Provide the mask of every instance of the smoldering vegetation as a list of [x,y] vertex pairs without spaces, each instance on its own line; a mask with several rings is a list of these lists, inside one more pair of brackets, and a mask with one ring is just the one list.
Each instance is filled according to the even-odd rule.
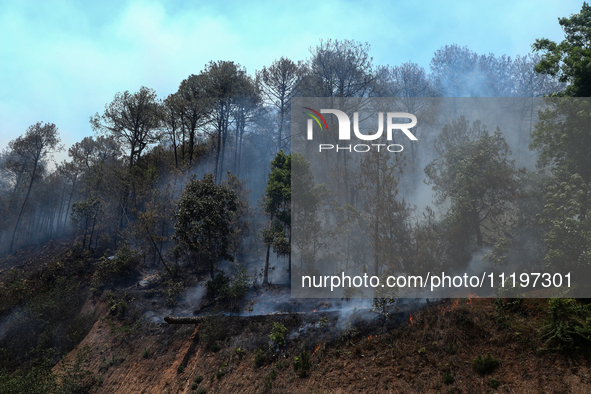
[[[282,58],[252,75],[237,63],[226,61],[210,62],[204,70],[181,81],[177,92],[161,100],[153,90],[142,86],[137,92],[120,92],[90,119],[94,134],[68,148],[68,161],[53,163],[51,155],[61,149],[56,125],[37,123],[9,144],[0,157],[0,234],[2,291],[0,337],[4,359],[19,362],[2,366],[13,369],[30,361],[20,347],[24,343],[38,361],[54,348],[53,360],[66,353],[97,319],[92,315],[78,325],[61,326],[59,317],[72,318],[70,312],[84,310],[80,297],[68,314],[61,309],[79,293],[106,307],[114,329],[133,331],[142,319],[160,323],[165,315],[222,316],[215,326],[223,325],[224,318],[279,314],[278,320],[322,310],[334,330],[343,330],[353,314],[366,323],[397,315],[393,323],[407,322],[397,294],[377,291],[367,295],[351,289],[329,295],[343,300],[300,300],[289,297],[289,285],[298,286],[302,272],[321,276],[336,268],[356,274],[355,268],[380,277],[392,274],[423,274],[434,267],[452,272],[475,271],[482,260],[496,267],[511,261],[526,271],[547,261],[549,227],[539,220],[539,214],[550,220],[556,213],[544,209],[546,187],[567,188],[556,180],[572,179],[568,193],[586,188],[588,173],[580,180],[571,168],[566,179],[544,164],[553,159],[542,134],[563,117],[581,112],[539,98],[565,89],[559,78],[533,70],[542,58],[536,54],[519,57],[480,55],[452,44],[434,53],[429,73],[414,63],[383,67],[372,63],[369,44],[328,40],[311,49],[310,58],[298,62]],[[400,155],[383,152],[358,157],[339,151],[330,160],[292,149],[291,127],[301,114],[291,113],[292,101],[304,97],[328,98],[343,103],[389,96],[399,111],[415,114],[420,122],[413,130],[418,140],[408,144],[395,137],[406,148]],[[513,101],[486,115],[466,107],[466,98],[513,97]],[[62,243],[63,248],[40,265],[24,261],[49,239]],[[299,320],[291,326],[294,337],[322,331],[317,321]],[[369,117],[360,123],[363,133],[373,133],[376,121]],[[57,301],[33,307],[41,299],[51,300],[56,289],[63,291]],[[33,329],[20,332],[17,322],[24,319]],[[444,111],[432,97],[447,97]],[[555,203],[564,198],[558,189]],[[533,147],[543,152],[539,160]]]

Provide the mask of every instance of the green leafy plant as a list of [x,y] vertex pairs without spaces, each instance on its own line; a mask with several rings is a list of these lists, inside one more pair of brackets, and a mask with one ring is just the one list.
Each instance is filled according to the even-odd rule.
[[450,372],[443,372],[443,379],[444,383],[448,385],[454,383],[455,379],[452,373]]
[[500,383],[497,379],[493,378],[489,381],[489,386],[494,389],[499,388],[497,387],[501,384]]
[[487,374],[492,372],[499,366],[500,362],[499,360],[490,355],[490,353],[486,353],[488,354],[484,357],[480,355],[473,361],[473,365],[476,371],[481,374]]
[[203,375],[199,375],[201,374],[197,375],[193,378],[194,382],[198,384],[202,382],[204,379]]
[[286,327],[280,323],[273,323],[273,327],[270,335],[269,336],[270,341],[269,346],[270,350],[271,349],[282,346],[285,344],[285,340],[284,335],[287,331]]
[[548,303],[548,309],[549,313],[545,324],[539,330],[542,335],[542,339],[546,339],[544,344],[555,344],[557,350],[569,351],[570,350],[578,350],[588,345],[591,340],[591,314],[589,309],[589,305],[581,305],[574,299],[557,299],[551,299]]
[[257,350],[255,353],[255,361],[254,361],[256,369],[257,368],[259,368],[265,364],[266,360],[266,353],[261,349],[257,349]]
[[296,356],[293,363],[294,369],[298,376],[303,377],[307,376],[309,374],[310,366],[310,356],[308,352],[302,351],[299,356]]

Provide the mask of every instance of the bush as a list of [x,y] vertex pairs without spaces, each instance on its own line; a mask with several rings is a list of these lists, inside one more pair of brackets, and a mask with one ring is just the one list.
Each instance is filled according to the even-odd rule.
[[497,387],[501,384],[500,383],[497,379],[493,378],[489,381],[489,386],[494,389],[499,388]]
[[132,303],[135,299],[131,297],[126,293],[122,296],[116,296],[114,293],[110,292],[107,294],[108,300],[108,305],[110,314],[116,317],[121,318],[125,317],[126,312],[128,307],[128,303]]
[[196,390],[195,388],[195,393],[198,394],[206,394],[207,391],[205,387],[201,386],[197,386]]
[[251,278],[243,266],[236,264],[234,270],[234,274],[233,278],[226,276],[224,271],[220,271],[213,279],[206,282],[206,295],[211,299],[217,299],[219,304],[231,310],[237,310],[240,302],[246,296]]
[[203,375],[196,375],[193,380],[194,380],[194,382],[198,384],[202,382],[204,379]]
[[591,339],[591,329],[590,322],[591,320],[590,305],[580,305],[575,299],[552,299],[548,302],[549,314],[546,320],[546,324],[541,327],[542,338],[546,338],[545,344],[556,343],[556,349],[566,351],[579,350],[584,347],[588,346]]
[[480,355],[473,361],[473,365],[477,372],[481,374],[487,374],[492,372],[499,366],[500,362],[498,359],[496,359],[488,353],[484,358]]
[[265,352],[261,349],[258,349],[255,353],[255,367],[258,368],[259,368],[265,364],[266,360],[266,356]]
[[444,383],[448,385],[454,383],[455,379],[452,373],[450,372],[443,372],[443,379]]
[[280,323],[275,322],[277,323],[273,323],[273,327],[270,335],[269,336],[270,341],[269,348],[272,349],[275,347],[279,347],[285,345],[285,340],[284,335],[287,331],[286,327]]
[[299,356],[295,356],[293,364],[295,372],[302,378],[308,375],[310,368],[310,357],[308,352],[302,351]]
[[139,262],[135,254],[132,249],[125,245],[120,247],[115,256],[108,257],[104,256],[99,259],[96,265],[96,274],[99,280],[103,281],[124,276],[132,272],[137,266]]
[[209,317],[202,319],[199,331],[199,339],[201,344],[208,350],[216,352],[221,349],[221,342],[225,340],[229,334],[230,327],[225,322],[224,317]]

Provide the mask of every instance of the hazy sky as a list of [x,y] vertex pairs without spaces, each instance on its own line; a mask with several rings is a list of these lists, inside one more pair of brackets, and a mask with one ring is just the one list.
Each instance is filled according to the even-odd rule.
[[317,45],[321,38],[351,39],[370,43],[374,64],[393,65],[413,61],[428,69],[433,52],[445,45],[458,44],[481,54],[525,55],[531,51],[531,44],[539,37],[562,40],[563,35],[556,18],[579,12],[583,2],[570,0],[454,1],[362,1],[228,1],[215,3],[211,1],[102,1],[94,3],[78,1],[0,1],[0,150],[4,149],[9,141],[24,133],[27,127],[39,121],[56,123],[66,148],[92,133],[88,120],[96,112],[101,112],[117,91],[137,91],[142,85],[155,89],[161,99],[176,91],[180,82],[189,75],[199,73],[210,60],[232,60],[246,67],[251,74],[284,55],[296,61],[309,58],[309,47]]

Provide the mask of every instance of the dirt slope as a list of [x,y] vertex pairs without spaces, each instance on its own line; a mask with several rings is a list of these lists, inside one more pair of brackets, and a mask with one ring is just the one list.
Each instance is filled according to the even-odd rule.
[[[90,369],[100,376],[96,393],[191,393],[202,387],[209,393],[471,393],[591,393],[590,364],[580,356],[541,350],[544,346],[534,328],[541,317],[545,300],[527,300],[519,312],[503,320],[494,310],[492,300],[469,300],[428,307],[413,314],[411,323],[408,316],[394,324],[381,320],[359,324],[352,315],[345,325],[329,316],[326,327],[318,328],[322,315],[261,316],[248,318],[225,317],[220,326],[226,336],[217,352],[206,350],[204,327],[189,325],[172,325],[144,322],[137,327],[137,333],[114,333],[108,319],[97,322],[78,348],[91,348]],[[286,345],[278,352],[268,351],[268,338],[273,322],[280,322],[288,328]],[[480,374],[474,369],[473,360],[489,353],[501,364],[490,373]],[[311,365],[307,376],[301,377],[294,371],[293,362],[302,349],[309,349]],[[255,352],[256,348],[265,348],[267,359],[261,367],[255,367]],[[194,382],[197,375],[204,376],[199,385]],[[305,327],[315,327],[300,335]],[[75,357],[77,349],[68,356]],[[336,336],[337,324],[341,327]]]

